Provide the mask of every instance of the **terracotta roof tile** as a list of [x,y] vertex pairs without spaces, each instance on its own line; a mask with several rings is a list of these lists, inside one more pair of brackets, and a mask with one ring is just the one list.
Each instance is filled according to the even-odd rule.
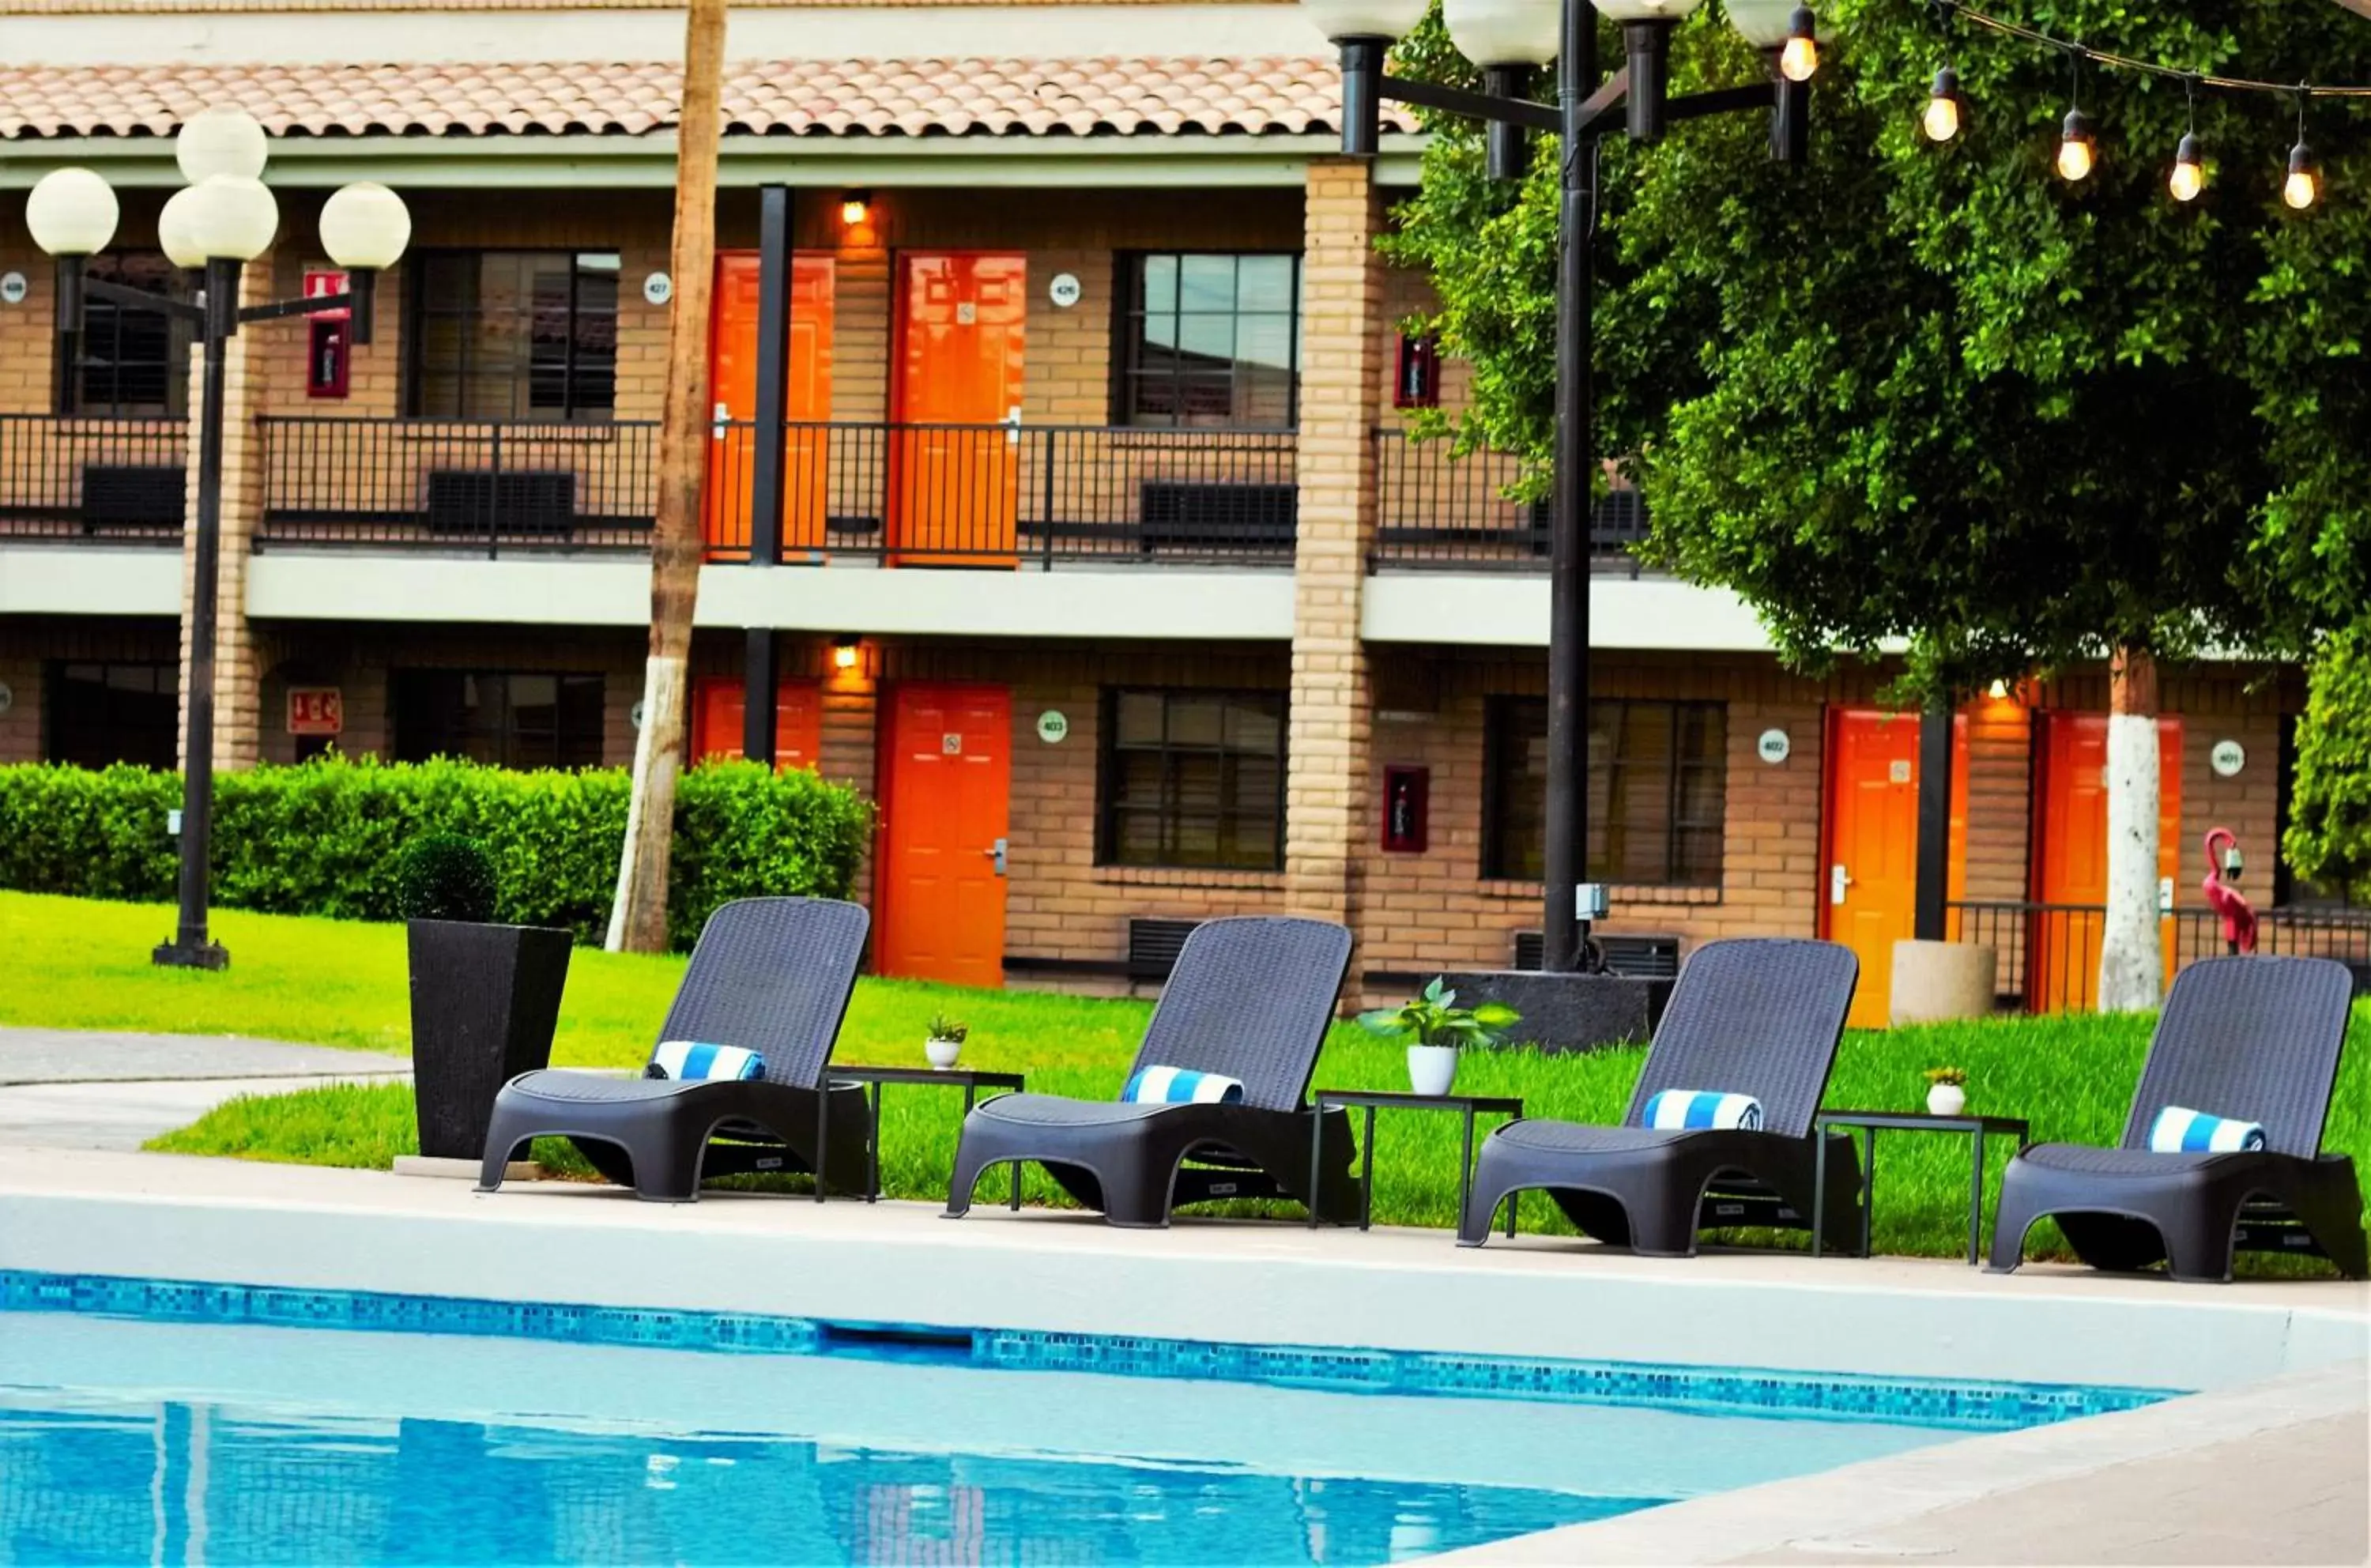
[[[728,132],[773,135],[1266,135],[1336,129],[1340,82],[1335,63],[1318,58],[1103,59],[742,62],[728,66],[723,97]],[[76,135],[169,135],[186,115],[220,102],[246,106],[276,135],[634,134],[675,123],[679,73],[671,63],[616,63],[0,67],[0,140]],[[1413,121],[1392,110],[1391,129],[1411,130]]]

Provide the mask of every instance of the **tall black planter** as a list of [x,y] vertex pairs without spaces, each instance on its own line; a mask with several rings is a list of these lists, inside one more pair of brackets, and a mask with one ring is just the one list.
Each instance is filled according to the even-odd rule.
[[510,1078],[547,1066],[571,953],[572,937],[567,929],[418,919],[408,922],[413,1073],[421,1154],[475,1162],[481,1159],[494,1099]]

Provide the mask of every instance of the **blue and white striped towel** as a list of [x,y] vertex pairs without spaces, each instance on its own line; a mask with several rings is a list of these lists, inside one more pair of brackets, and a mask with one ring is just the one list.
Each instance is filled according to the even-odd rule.
[[1125,1102],[1161,1102],[1241,1103],[1244,1096],[1241,1081],[1216,1074],[1155,1065],[1139,1070],[1130,1078],[1120,1098]]
[[1764,1120],[1762,1108],[1757,1099],[1744,1094],[1676,1090],[1667,1090],[1651,1096],[1644,1111],[1644,1124],[1650,1128],[1674,1130],[1715,1129],[1761,1131]]
[[2155,1152],[2261,1152],[2267,1142],[2261,1124],[2223,1118],[2184,1108],[2169,1106],[2161,1109],[2151,1125],[2147,1147]]
[[761,1055],[745,1048],[684,1041],[667,1041],[658,1045],[652,1057],[647,1076],[687,1080],[758,1079],[764,1076],[765,1065]]

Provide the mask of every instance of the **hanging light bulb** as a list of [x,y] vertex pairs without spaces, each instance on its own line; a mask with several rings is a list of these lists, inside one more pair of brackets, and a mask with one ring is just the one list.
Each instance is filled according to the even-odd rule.
[[2068,182],[2080,182],[2091,173],[2096,164],[2096,140],[2087,117],[2077,109],[2069,110],[2063,123],[2062,140],[2056,155],[2056,169]]
[[2308,89],[2301,83],[2297,94],[2297,138],[2289,155],[2287,173],[2283,188],[2283,200],[2292,210],[2304,211],[2313,206],[2319,196],[2319,175],[2305,136],[2305,118]]
[[1928,99],[1922,115],[1922,129],[1928,139],[1938,144],[1951,140],[1962,129],[1959,83],[1955,70],[1947,64],[1936,73]]
[[1778,66],[1780,73],[1791,82],[1807,82],[1816,74],[1820,63],[1814,14],[1808,6],[1798,6],[1790,16],[1787,38],[1780,50]]
[[2176,158],[2168,181],[2170,192],[2177,202],[2188,202],[2195,199],[2203,190],[2205,181],[2202,150],[2195,133],[2185,133],[2179,143]]

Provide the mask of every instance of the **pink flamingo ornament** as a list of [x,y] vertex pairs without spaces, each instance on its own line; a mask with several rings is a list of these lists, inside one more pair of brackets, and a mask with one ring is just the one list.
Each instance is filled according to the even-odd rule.
[[[2218,849],[2218,842],[2236,852],[2238,842],[2236,834],[2226,827],[2217,826],[2208,829],[2203,840],[2208,870],[2201,886],[2205,899],[2220,918],[2228,951],[2234,953],[2251,953],[2255,951],[2258,921],[2255,911],[2243,894],[2222,879],[2223,855]],[[2239,874],[2235,865],[2232,875]]]

